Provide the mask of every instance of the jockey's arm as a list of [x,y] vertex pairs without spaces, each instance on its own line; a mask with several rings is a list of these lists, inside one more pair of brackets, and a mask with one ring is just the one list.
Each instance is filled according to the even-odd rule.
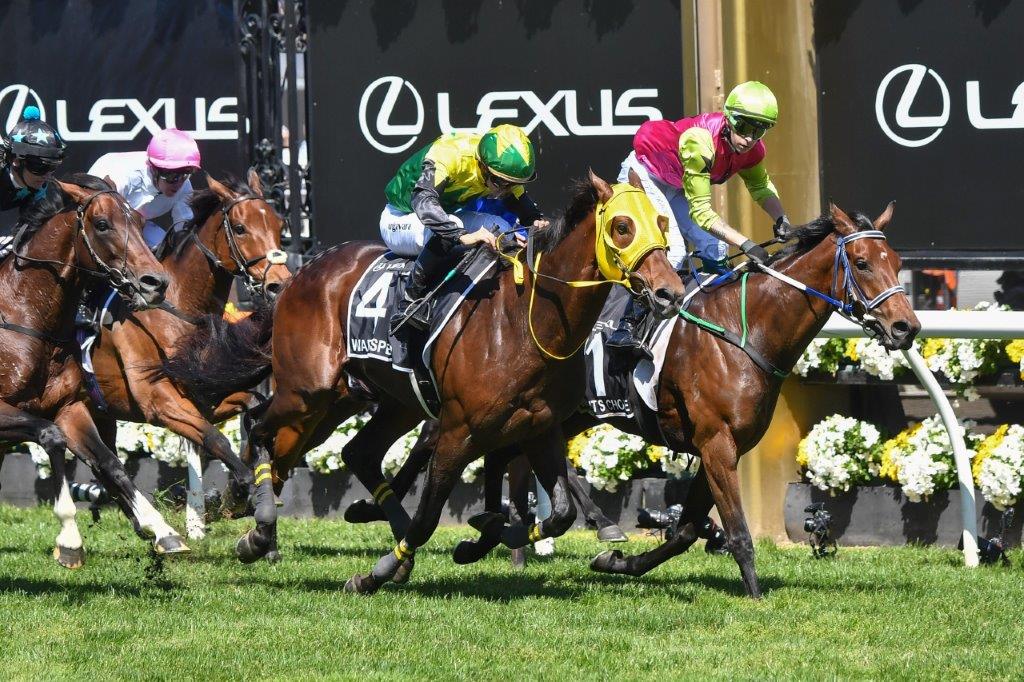
[[751,196],[772,219],[776,221],[785,214],[782,204],[775,187],[771,181],[762,161],[752,167],[742,170],[738,173],[744,182],[747,189]]
[[516,186],[520,191],[517,197],[515,191],[503,200],[504,205],[517,217],[520,224],[524,226],[532,226],[538,221],[544,221],[545,217],[537,205],[521,186]]
[[172,208],[172,229],[176,230],[181,229],[183,225],[189,222],[193,219],[193,212],[190,203],[191,198],[193,194],[193,188],[190,180],[186,180],[176,195],[176,200]]
[[410,202],[414,212],[423,224],[443,241],[448,250],[466,233],[462,227],[450,219],[440,201],[440,192],[448,181],[447,174],[442,165],[439,169],[431,159],[425,159],[422,166],[422,172],[413,189]]

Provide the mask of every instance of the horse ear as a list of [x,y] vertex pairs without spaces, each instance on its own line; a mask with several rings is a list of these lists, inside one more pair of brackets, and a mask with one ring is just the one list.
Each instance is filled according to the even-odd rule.
[[660,229],[663,233],[667,233],[670,223],[668,217],[662,215],[658,215],[657,219],[657,223]]
[[82,203],[90,196],[91,191],[76,184],[63,182],[56,180],[51,180],[61,191],[77,203]]
[[207,181],[209,188],[223,200],[230,200],[234,198],[234,195],[228,187],[216,180],[213,176],[208,173],[207,176]]
[[642,182],[640,176],[631,168],[628,173],[628,183],[635,188],[643,190]]
[[895,204],[895,201],[890,201],[885,210],[873,221],[874,228],[878,230],[884,230],[891,220],[893,216]]
[[247,179],[248,185],[257,196],[263,197],[262,182],[261,184],[260,178],[254,167],[252,167],[248,170]]
[[613,194],[611,186],[601,178],[590,168],[588,172],[590,182],[594,189],[596,190],[599,202],[605,202],[611,198]]
[[105,175],[102,179],[108,186],[111,190],[117,191],[117,188],[114,182],[109,175]]
[[836,205],[830,201],[829,206],[830,213],[835,230],[842,235],[848,235],[857,231],[857,227],[846,213]]

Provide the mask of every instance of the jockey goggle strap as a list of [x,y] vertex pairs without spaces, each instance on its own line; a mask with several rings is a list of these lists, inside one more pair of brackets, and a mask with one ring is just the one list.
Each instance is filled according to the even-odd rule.
[[[620,183],[612,186],[613,194],[606,202],[598,203],[595,214],[597,239],[596,254],[600,272],[610,281],[622,282],[627,279],[641,259],[653,249],[667,249],[667,237],[658,224],[659,215],[644,191],[626,183]],[[613,219],[618,216],[632,219],[634,226],[634,236],[629,245],[620,248],[614,243],[611,232]]]

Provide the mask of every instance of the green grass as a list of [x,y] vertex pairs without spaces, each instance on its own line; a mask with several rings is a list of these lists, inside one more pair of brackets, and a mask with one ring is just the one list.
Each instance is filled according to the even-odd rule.
[[[118,512],[107,510],[100,525],[90,527],[86,513],[78,516],[89,554],[86,567],[73,573],[59,567],[50,556],[57,525],[48,509],[20,510],[0,506],[0,675],[3,679],[222,678],[554,679],[569,682],[586,679],[823,678],[1020,678],[1024,656],[1024,556],[1015,551],[1012,568],[963,569],[958,552],[923,548],[843,549],[835,560],[814,561],[805,547],[780,548],[766,542],[758,543],[758,567],[766,597],[758,603],[744,598],[733,559],[691,551],[641,579],[592,574],[586,564],[600,548],[591,533],[577,532],[559,540],[554,559],[532,559],[524,573],[511,571],[506,550],[473,567],[452,564],[449,551],[468,529],[442,529],[418,555],[412,581],[404,587],[389,586],[370,598],[343,594],[342,585],[355,572],[365,572],[392,543],[384,527],[358,527],[339,522],[282,520],[282,564],[242,566],[233,559],[233,541],[251,522],[219,522],[187,559],[167,560],[159,570]],[[653,539],[637,538],[624,548],[631,553],[652,546]]]

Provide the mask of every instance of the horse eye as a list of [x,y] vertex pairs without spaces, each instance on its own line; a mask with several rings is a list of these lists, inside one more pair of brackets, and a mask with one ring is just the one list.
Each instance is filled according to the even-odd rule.
[[856,266],[858,270],[865,271],[870,269],[869,263],[863,259],[858,259],[856,262]]
[[94,229],[98,232],[104,232],[108,231],[111,227],[109,223],[106,219],[100,218],[93,222]]
[[240,235],[245,234],[246,230],[244,224],[233,224],[232,228],[235,234]]
[[629,226],[627,222],[623,221],[615,224],[615,228],[616,232],[620,235],[627,235],[629,232]]

